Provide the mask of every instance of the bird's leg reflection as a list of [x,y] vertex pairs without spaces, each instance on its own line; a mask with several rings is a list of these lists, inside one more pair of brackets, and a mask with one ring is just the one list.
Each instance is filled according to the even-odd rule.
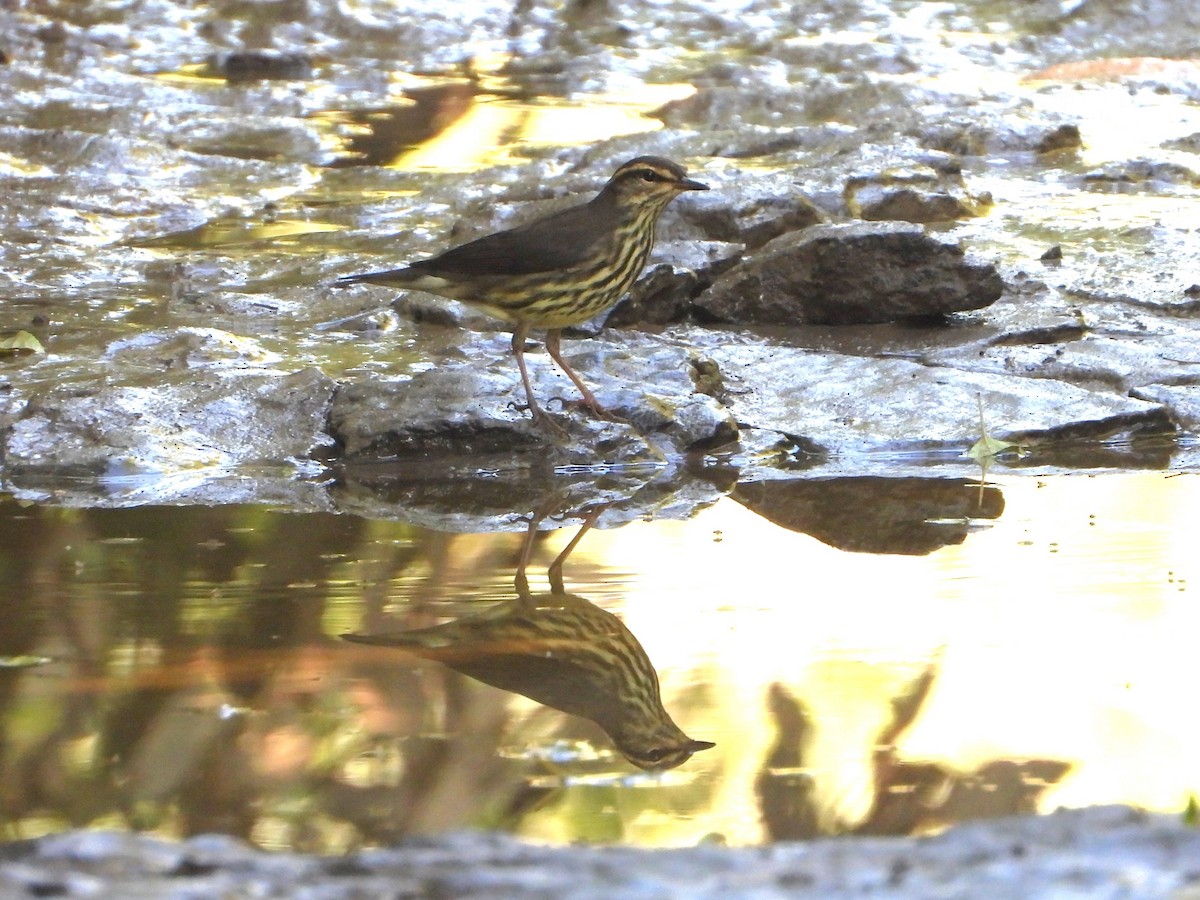
[[[594,525],[607,506],[603,505],[591,510],[569,543],[563,548],[550,565],[547,572],[552,594],[566,594],[562,572],[565,561],[580,543],[583,537]],[[544,516],[538,513],[531,521],[523,544],[514,579],[514,584],[519,597],[524,601],[532,597],[526,573],[538,527]]]

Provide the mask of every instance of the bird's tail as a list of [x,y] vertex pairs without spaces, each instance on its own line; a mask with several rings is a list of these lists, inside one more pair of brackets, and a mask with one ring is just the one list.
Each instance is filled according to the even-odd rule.
[[395,286],[404,286],[410,283],[416,274],[408,268],[400,268],[391,270],[363,273],[339,277],[333,282],[334,286],[343,287],[359,283],[381,284]]

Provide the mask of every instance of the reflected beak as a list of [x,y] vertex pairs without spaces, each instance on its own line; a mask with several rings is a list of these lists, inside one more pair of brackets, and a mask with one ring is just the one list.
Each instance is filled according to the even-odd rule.
[[[691,740],[686,748],[689,752],[694,753],[704,750],[710,749],[714,747],[715,743],[713,742],[697,740]],[[709,189],[705,186],[701,186],[700,188],[694,188],[697,189]]]

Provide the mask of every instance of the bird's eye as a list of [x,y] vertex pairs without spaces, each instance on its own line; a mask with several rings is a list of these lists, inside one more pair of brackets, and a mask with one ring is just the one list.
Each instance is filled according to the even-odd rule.
[[662,760],[665,756],[667,752],[665,748],[656,748],[647,751],[645,755],[648,760],[652,762],[657,762]]
[[655,172],[649,169],[641,171],[641,176],[644,181],[651,182],[660,181],[660,176]]

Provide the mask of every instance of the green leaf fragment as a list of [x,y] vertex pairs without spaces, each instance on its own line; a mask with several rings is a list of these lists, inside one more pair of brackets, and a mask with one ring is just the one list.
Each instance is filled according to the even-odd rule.
[[44,353],[45,349],[39,340],[27,331],[22,330],[8,338],[0,339],[0,351]]

